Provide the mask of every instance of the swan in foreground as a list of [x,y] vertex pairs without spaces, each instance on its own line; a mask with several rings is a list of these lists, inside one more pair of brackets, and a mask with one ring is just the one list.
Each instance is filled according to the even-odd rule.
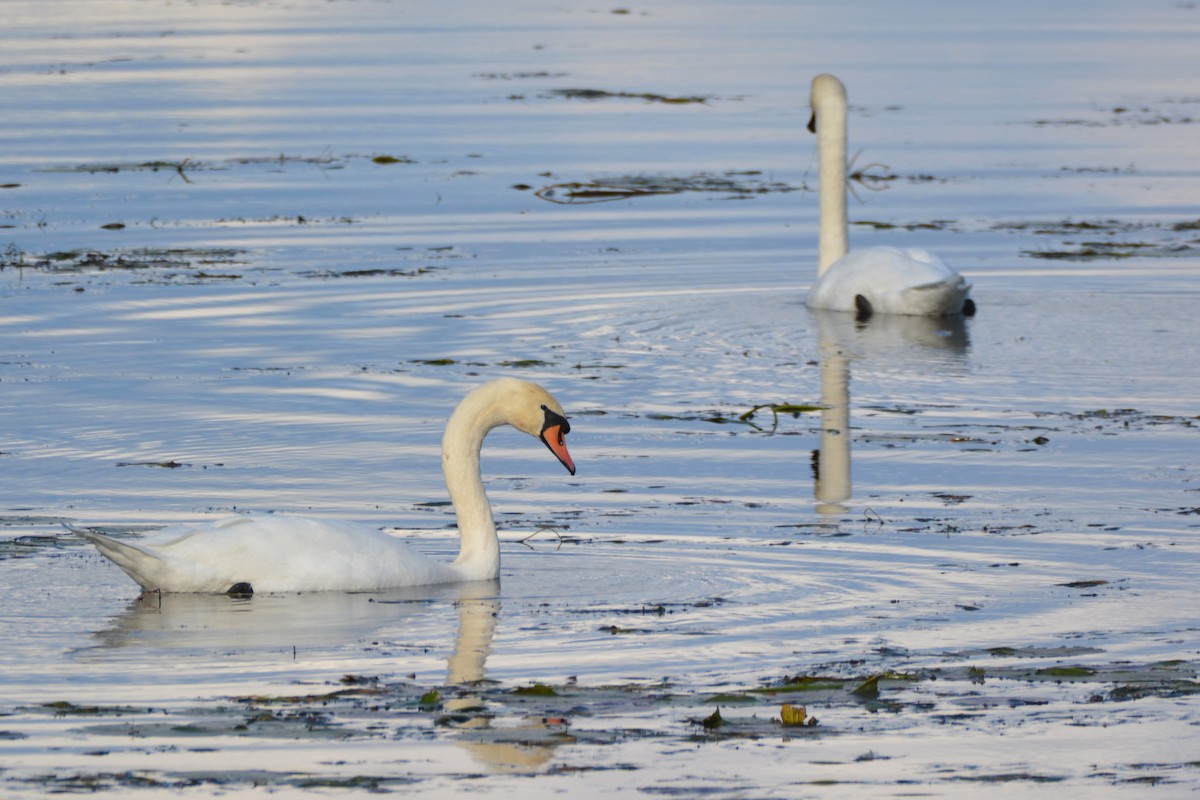
[[360,524],[282,516],[234,516],[199,525],[174,525],[136,542],[121,541],[90,531],[72,527],[148,591],[184,593],[229,593],[325,591],[358,591],[496,579],[499,572],[499,541],[479,468],[482,442],[491,429],[507,424],[540,439],[573,476],[576,471],[563,439],[571,428],[558,401],[541,386],[512,378],[502,378],[477,387],[462,400],[447,422],[442,444],[443,475],[457,516],[461,551],[453,563],[441,563],[418,553],[393,536]]
[[925,250],[878,247],[849,252],[846,203],[847,155],[847,97],[844,85],[832,74],[820,74],[813,79],[810,100],[812,115],[808,128],[818,136],[820,222],[818,278],[807,300],[808,307],[855,312],[863,319],[877,313],[929,316],[956,314],[973,315],[976,308],[968,295],[971,285],[939,258]]

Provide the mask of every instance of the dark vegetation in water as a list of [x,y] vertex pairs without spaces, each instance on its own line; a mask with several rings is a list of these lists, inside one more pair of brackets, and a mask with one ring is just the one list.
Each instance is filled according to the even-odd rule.
[[1063,238],[1062,246],[1057,248],[1031,248],[1022,250],[1022,255],[1040,259],[1074,261],[1116,260],[1134,257],[1193,257],[1200,248],[1200,220],[1152,221],[1142,220],[1132,221],[1108,218],[1089,220],[1012,221],[993,224],[992,230]]
[[[1129,221],[1109,218],[1093,220],[1020,220],[991,223],[987,229],[1026,236],[1055,237],[1062,239],[1061,245],[1053,247],[1028,247],[1019,251],[1023,256],[1036,259],[1083,262],[1120,260],[1134,257],[1151,258],[1194,257],[1200,250],[1200,220],[1166,221]],[[851,225],[873,230],[938,231],[963,232],[969,230],[971,226],[961,221],[940,219],[905,222],[860,219],[850,221]]]
[[[404,363],[421,367],[440,367],[463,366],[475,369],[485,369],[491,367],[499,367],[509,369],[540,369],[560,366],[558,362],[535,358],[523,358],[507,359],[491,362],[475,360],[463,360],[451,357],[428,357],[430,358],[411,359]],[[587,363],[580,361],[569,366],[580,380],[600,380],[607,371],[626,369],[626,365],[609,363]],[[603,413],[581,410],[573,412],[573,416]]]
[[167,469],[175,469],[192,466],[188,464],[171,460],[165,461],[151,461],[129,462],[118,462],[114,465],[118,467],[138,466]]
[[689,192],[718,194],[733,198],[741,198],[770,193],[799,191],[805,187],[766,179],[761,171],[749,170],[718,173],[699,173],[689,176],[649,175],[631,175],[584,182],[560,182],[541,187],[534,193],[541,199],[560,204],[576,204],[606,202],[658,195],[668,195]]
[[[645,102],[673,105],[704,104],[715,98],[710,95],[667,95],[650,92],[613,91],[588,88],[561,88],[545,90],[537,95],[543,98],[559,98],[573,100],[595,101],[613,99],[626,99],[641,100]],[[508,97],[513,100],[523,100],[527,97],[521,93]]]
[[409,164],[416,163],[414,160],[406,156],[399,157],[388,155],[377,155],[371,159],[373,163],[381,165],[400,164]]
[[[873,444],[892,449],[919,443],[939,443],[959,445],[966,449],[987,451],[1007,447],[1036,451],[1052,443],[1054,435],[1066,433],[1110,434],[1167,426],[1185,428],[1200,428],[1200,415],[1165,415],[1127,408],[1091,409],[1080,411],[1034,412],[1034,416],[1045,421],[1039,424],[981,423],[958,423],[945,425],[940,429],[929,429],[918,426],[910,430],[879,432],[856,430],[853,437],[856,442]],[[718,410],[706,410],[645,413],[645,419],[668,422],[701,422],[720,425],[739,424],[758,432],[787,434],[794,432],[781,427],[781,417],[799,419],[804,415],[823,410],[820,404],[761,403],[741,413]],[[895,405],[862,405],[857,407],[860,416],[899,415],[916,419],[937,408],[916,405],[899,404]],[[757,424],[756,419],[766,411],[773,415],[770,427]],[[810,432],[810,425],[804,425],[803,432]]]
[[[527,368],[551,366],[553,362],[530,358],[526,359],[503,360],[495,363],[495,366],[514,368]],[[429,366],[449,366],[461,363],[457,359],[449,358],[431,358],[429,359],[413,359],[407,363]],[[491,365],[486,362],[476,362],[463,362],[466,366],[479,367],[486,367]]]
[[422,276],[443,269],[437,266],[422,266],[410,269],[396,268],[375,268],[344,270],[309,270],[297,273],[305,277],[327,279],[336,279],[374,277],[395,277],[412,278]]
[[568,73],[564,72],[553,72],[541,70],[535,71],[502,72],[494,72],[474,73],[473,77],[495,80],[511,80],[542,79],[566,77]]
[[[752,685],[726,686],[716,691],[686,688],[667,680],[586,687],[573,682],[505,685],[490,680],[432,686],[385,676],[347,675],[335,686],[299,694],[229,697],[207,705],[179,710],[121,705],[97,706],[64,700],[10,709],[11,714],[77,720],[75,735],[90,736],[96,758],[155,742],[160,750],[236,747],[230,740],[260,738],[305,741],[389,741],[403,759],[403,741],[436,741],[468,748],[493,744],[492,753],[522,755],[508,767],[509,774],[531,776],[601,769],[641,770],[636,763],[605,764],[597,748],[643,741],[651,756],[679,747],[709,747],[723,743],[776,742],[879,730],[884,748],[889,734],[928,727],[967,731],[1066,720],[1077,726],[1107,727],[1125,709],[1136,715],[1141,700],[1191,698],[1200,694],[1196,662],[1101,662],[1091,647],[996,647],[944,653],[936,666],[863,669],[862,662],[837,662]],[[394,772],[358,774],[337,762],[315,764],[305,773],[264,769],[199,772],[48,770],[39,776],[7,779],[10,784],[56,792],[115,791],[132,788],[340,788],[387,792],[426,780],[401,766]],[[1062,779],[1054,775],[1008,771],[987,774],[962,766],[929,777],[932,784],[971,781],[1035,784]],[[1197,762],[1148,765],[1139,774],[1167,781],[1180,770],[1194,769]],[[904,662],[907,653],[887,650],[870,660]],[[855,762],[888,758],[872,749]],[[848,761],[846,781],[857,765]]]
[[323,169],[340,169],[357,160],[367,160],[378,165],[411,164],[418,163],[408,156],[387,154],[336,156],[330,153],[324,153],[314,156],[281,155],[236,157],[217,161],[208,161],[189,158],[177,159],[153,159],[142,161],[114,162],[99,162],[43,167],[33,171],[45,173],[108,173],[113,174],[131,172],[172,172],[186,182],[190,182],[189,174],[199,172],[222,171],[241,166],[263,166],[276,169],[291,166],[303,165],[319,167]]
[[[124,250],[87,249],[29,254],[11,245],[0,256],[0,269],[34,269],[57,273],[71,273],[154,270],[172,273],[181,270],[196,270],[189,273],[189,277],[215,279],[240,277],[227,271],[245,267],[244,251],[230,248],[167,248],[163,249],[139,248]],[[222,272],[212,272],[213,267]]]
[[[19,270],[27,269],[60,274],[147,273],[145,280],[169,282],[180,280],[234,280],[246,278],[254,268],[247,251],[233,248],[144,248],[110,249],[90,248],[39,253],[28,253],[11,244],[0,256],[0,270],[10,269]],[[297,271],[298,276],[319,279],[341,279],[371,277],[415,278],[436,272],[444,267],[428,263],[417,266],[335,270],[337,269]],[[439,261],[451,257],[437,248],[416,257],[432,261]],[[296,224],[305,224],[311,221],[302,217],[285,220]]]
[[1027,123],[1037,127],[1081,127],[1092,128],[1126,126],[1190,125],[1200,120],[1192,109],[1200,105],[1200,98],[1196,97],[1164,98],[1159,108],[1144,104],[1118,104],[1095,107],[1091,116],[1054,119],[1038,119]]
[[[1149,243],[1101,242],[1083,242],[1065,249],[1051,250],[1023,250],[1021,255],[1050,260],[1083,261],[1124,259],[1140,255],[1147,256],[1168,255]],[[1181,255],[1192,250],[1186,247],[1183,251],[1172,253],[1174,255]]]

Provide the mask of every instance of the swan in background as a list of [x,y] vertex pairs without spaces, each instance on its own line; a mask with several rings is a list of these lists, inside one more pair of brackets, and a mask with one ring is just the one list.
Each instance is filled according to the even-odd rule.
[[810,100],[813,115],[808,128],[818,137],[820,222],[818,278],[807,300],[809,308],[856,312],[862,320],[875,313],[932,316],[955,314],[972,315],[976,308],[968,295],[971,285],[936,256],[922,249],[878,247],[849,252],[846,203],[847,155],[847,97],[844,85],[832,74],[820,74],[813,79]]
[[492,429],[507,424],[540,439],[573,475],[576,471],[563,439],[571,428],[558,401],[540,385],[511,378],[502,378],[477,387],[462,400],[447,423],[442,443],[443,472],[458,521],[461,551],[454,563],[440,563],[413,550],[398,539],[376,529],[354,523],[283,516],[234,516],[199,525],[174,525],[138,542],[120,541],[85,529],[71,528],[132,577],[146,591],[194,593],[229,593],[325,591],[358,591],[496,579],[499,572],[499,541],[480,472],[480,453],[483,440]]

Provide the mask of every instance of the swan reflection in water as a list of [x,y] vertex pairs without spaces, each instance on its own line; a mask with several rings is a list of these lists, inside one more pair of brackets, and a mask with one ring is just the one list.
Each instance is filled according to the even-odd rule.
[[814,492],[817,513],[834,515],[846,513],[845,501],[852,496],[851,465],[850,378],[851,362],[861,359],[877,360],[896,368],[926,372],[937,362],[952,364],[960,372],[970,345],[965,319],[960,315],[941,317],[925,317],[901,315],[876,315],[861,322],[851,313],[814,309],[809,310],[817,320],[822,383],[819,449],[813,453]]
[[[450,740],[495,771],[530,771],[548,763],[556,746],[570,741],[564,721],[531,717],[494,725],[493,714],[484,710],[486,700],[475,691],[483,682],[501,608],[498,581],[478,581],[371,593],[326,592],[279,595],[261,594],[242,599],[221,595],[147,593],[109,621],[109,626],[95,633],[97,643],[75,652],[85,658],[113,658],[144,664],[144,652],[155,652],[157,662],[179,664],[174,681],[190,683],[187,663],[203,663],[210,673],[189,676],[202,681],[216,673],[245,672],[249,664],[308,661],[308,671],[329,671],[339,677],[349,671],[386,669],[399,673],[413,672],[412,662],[403,663],[404,655],[380,656],[380,649],[411,649],[426,652],[427,644],[400,641],[404,635],[415,636],[445,630],[447,605],[454,606],[458,624],[453,649],[447,659],[442,711],[457,721],[437,729],[450,731]],[[365,645],[374,651],[367,660],[361,657]]]

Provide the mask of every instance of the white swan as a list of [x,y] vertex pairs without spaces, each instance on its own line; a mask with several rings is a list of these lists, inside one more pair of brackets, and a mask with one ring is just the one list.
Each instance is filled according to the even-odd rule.
[[975,312],[974,302],[967,297],[971,286],[939,258],[925,250],[878,247],[849,252],[846,203],[847,153],[847,97],[844,85],[832,74],[820,74],[813,79],[810,100],[812,116],[808,129],[818,136],[820,220],[818,278],[808,297],[807,306],[814,308],[856,312],[861,319],[876,313],[935,316],[961,313],[970,316]]
[[480,450],[487,432],[505,423],[541,439],[572,475],[576,470],[563,440],[570,427],[559,403],[542,386],[511,378],[501,378],[478,387],[463,399],[447,422],[442,444],[444,478],[456,513],[461,543],[458,558],[451,564],[431,560],[394,537],[364,525],[284,516],[234,516],[199,525],[174,525],[138,542],[119,541],[87,530],[72,527],[148,591],[194,593],[336,591],[355,591],[495,579],[499,572],[499,543],[480,471]]

